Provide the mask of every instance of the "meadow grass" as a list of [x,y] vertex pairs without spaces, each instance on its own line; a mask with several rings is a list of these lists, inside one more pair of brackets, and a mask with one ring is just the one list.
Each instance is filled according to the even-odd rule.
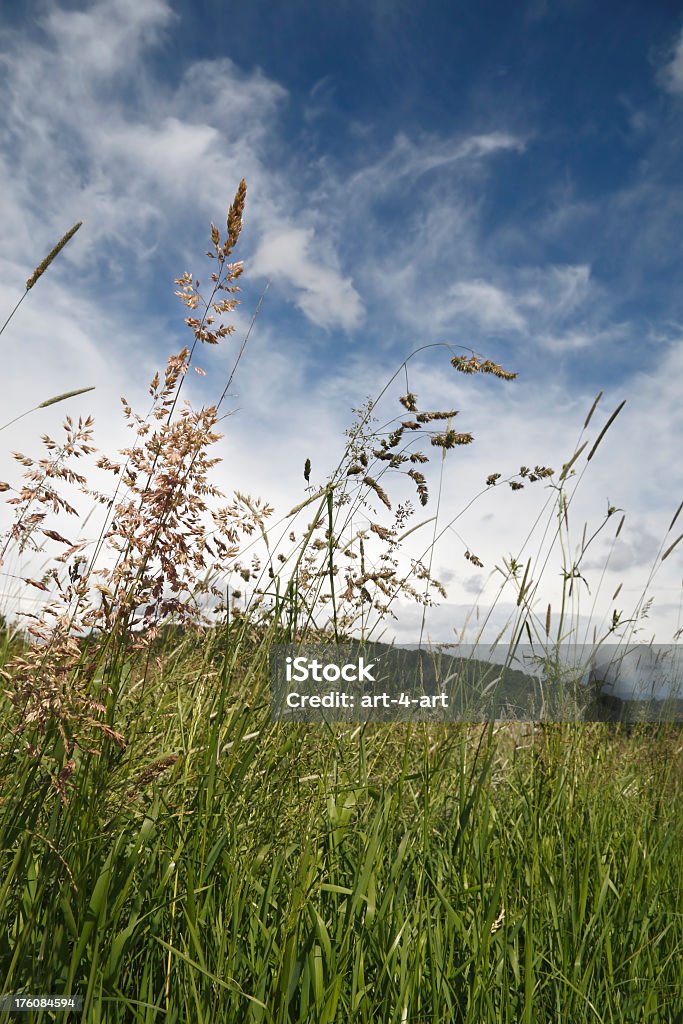
[[[444,528],[439,511],[415,527],[391,497],[391,479],[410,484],[421,506],[430,501],[424,444],[440,458],[473,438],[451,426],[457,410],[421,411],[407,375],[400,416],[378,423],[379,400],[360,410],[337,468],[279,523],[268,505],[242,493],[212,515],[209,453],[222,400],[207,409],[178,411],[179,394],[196,345],[217,343],[231,332],[216,320],[233,309],[241,265],[227,263],[240,234],[246,187],[243,182],[229,211],[226,239],[211,225],[215,279],[205,302],[189,273],[177,281],[195,340],[151,384],[148,414],[125,410],[135,438],[120,460],[98,460],[113,482],[109,492],[94,495],[70,461],[91,454],[91,423],[67,421],[66,438],[41,461],[23,455],[24,485],[6,487],[17,513],[2,555],[55,544],[54,570],[24,582],[46,594],[47,610],[25,629],[0,628],[0,717],[0,972],[3,993],[81,995],[87,1022],[413,1022],[680,1022],[683,1018],[683,834],[683,739],[676,725],[638,726],[629,734],[598,723],[483,725],[424,723],[341,725],[273,722],[270,718],[268,655],[276,643],[373,635],[399,595],[429,605],[440,586],[431,574],[430,553]],[[559,474],[543,466],[524,467],[506,482],[516,487],[550,480],[549,529],[560,547],[564,582],[558,608],[538,623],[532,605],[548,556],[504,564],[503,579],[517,594],[512,636],[544,639],[550,653],[568,633],[582,556],[616,511],[571,554],[568,517],[579,458],[589,442],[580,441]],[[45,508],[70,513],[58,484],[68,484],[103,502],[108,518],[94,549],[52,527]],[[456,372],[513,376],[488,359],[448,352]],[[418,529],[430,532],[423,560],[400,561],[405,540]],[[62,1014],[34,1012],[24,1021],[64,1019]],[[589,461],[619,409],[591,444]],[[487,488],[506,483],[492,473]]]

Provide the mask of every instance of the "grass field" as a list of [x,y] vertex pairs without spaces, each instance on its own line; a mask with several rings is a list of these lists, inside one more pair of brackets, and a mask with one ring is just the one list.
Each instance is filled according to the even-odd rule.
[[[0,973],[3,993],[81,996],[83,1013],[27,1012],[20,1019],[101,1022],[397,1022],[677,1023],[683,1021],[683,735],[676,725],[636,726],[629,734],[602,724],[285,724],[270,721],[268,659],[273,644],[369,633],[399,594],[427,603],[437,586],[426,563],[404,570],[399,556],[406,527],[387,492],[390,469],[408,476],[422,505],[430,496],[412,438],[423,440],[440,456],[473,438],[452,429],[453,410],[420,412],[414,393],[404,395],[402,419],[379,429],[361,414],[337,471],[292,514],[306,513],[307,525],[281,531],[291,547],[280,558],[268,506],[242,494],[211,517],[211,447],[220,406],[185,412],[177,401],[195,345],[220,342],[230,331],[215,325],[232,310],[241,266],[227,262],[240,233],[246,189],[243,182],[229,211],[225,241],[213,226],[214,294],[203,303],[188,274],[177,282],[194,336],[193,348],[173,356],[152,384],[148,414],[125,410],[135,438],[118,465],[101,457],[98,468],[113,475],[111,491],[100,496],[109,516],[94,551],[54,529],[47,509],[69,515],[58,487],[66,483],[97,499],[71,467],[73,457],[90,455],[91,423],[68,421],[64,442],[50,442],[43,462],[23,455],[24,484],[2,487],[15,502],[15,522],[3,540],[2,558],[29,552],[37,540],[55,545],[54,571],[23,582],[46,593],[47,610],[26,628],[0,629]],[[506,564],[520,615],[514,631],[551,644],[568,630],[578,561],[566,562],[559,605],[538,624],[530,611],[534,593],[528,565]],[[556,488],[558,537],[568,525],[569,487],[586,440],[557,474],[543,465],[518,473],[510,485],[550,480]],[[372,513],[362,534],[348,536],[349,511],[370,496],[394,517],[385,525]],[[500,366],[473,354],[450,359],[455,371],[510,377]],[[59,245],[27,284],[27,293],[59,252]],[[248,552],[254,537],[266,546],[260,561]],[[619,411],[592,441],[590,457]],[[664,559],[675,549],[670,537],[663,542]],[[354,571],[343,559],[360,554]]]

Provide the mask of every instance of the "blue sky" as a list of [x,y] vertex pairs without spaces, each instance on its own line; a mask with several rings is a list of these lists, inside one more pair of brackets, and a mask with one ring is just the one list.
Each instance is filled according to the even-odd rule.
[[[628,512],[595,611],[598,623],[620,581],[624,613],[636,602],[683,493],[679,450],[683,436],[683,314],[680,284],[683,259],[683,17],[677,4],[534,0],[521,4],[375,3],[182,3],[177,0],[108,0],[104,3],[5,3],[0,14],[0,181],[0,301],[9,312],[32,269],[71,224],[83,219],[82,230],[46,274],[3,336],[3,421],[58,391],[95,384],[97,392],[73,402],[71,412],[95,412],[101,448],[123,445],[118,397],[141,398],[154,369],[187,340],[173,282],[185,269],[206,280],[209,222],[221,223],[242,176],[250,189],[239,255],[245,262],[242,303],[234,322],[243,332],[267,280],[273,281],[235,384],[222,449],[221,486],[261,495],[283,512],[306,497],[300,467],[311,456],[316,482],[323,482],[340,455],[352,408],[378,392],[411,349],[436,342],[468,346],[520,375],[514,383],[455,375],[438,349],[415,361],[410,384],[426,405],[460,408],[459,429],[472,431],[476,442],[450,459],[443,485],[443,514],[455,516],[492,470],[511,474],[522,464],[560,466],[570,456],[594,396],[605,392],[590,429],[596,432],[623,398],[628,403],[589,468],[574,501],[578,531],[600,525],[608,501]],[[449,640],[495,565],[511,554],[534,555],[539,545],[524,548],[527,529],[550,494],[538,488],[485,496],[441,542],[434,560],[450,598],[430,619],[434,638]],[[665,643],[681,625],[681,554],[677,551],[659,570],[645,634]],[[194,402],[216,400],[235,354],[229,346],[202,354],[206,377],[190,382]],[[49,408],[6,432],[7,449],[32,449],[61,419]],[[583,563],[596,589],[614,534],[602,534]],[[420,618],[409,606],[402,611],[399,639],[412,640]],[[557,567],[539,594],[539,609],[557,598]],[[462,556],[466,546],[477,552],[486,568],[478,573]],[[1,478],[14,471],[2,454]]]

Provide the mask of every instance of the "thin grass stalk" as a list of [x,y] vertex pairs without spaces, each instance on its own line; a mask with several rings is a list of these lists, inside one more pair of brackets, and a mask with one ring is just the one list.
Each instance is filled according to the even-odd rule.
[[334,564],[334,526],[333,513],[332,490],[330,489],[327,494],[328,528],[328,561],[330,584],[331,600],[333,612],[333,628],[335,643],[339,644],[339,638],[337,616]]

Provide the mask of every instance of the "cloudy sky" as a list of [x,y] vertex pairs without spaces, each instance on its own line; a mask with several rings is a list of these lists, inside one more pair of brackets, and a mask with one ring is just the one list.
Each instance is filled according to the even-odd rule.
[[[84,225],[29,295],[2,336],[2,423],[61,391],[94,385],[97,390],[64,406],[44,409],[3,431],[0,480],[18,483],[11,450],[39,454],[41,433],[58,433],[63,413],[96,415],[96,442],[108,454],[127,442],[119,396],[145,407],[146,384],[168,355],[191,341],[173,281],[185,271],[206,282],[210,222],[221,225],[241,177],[247,180],[249,197],[237,256],[246,262],[236,335],[197,357],[206,377],[189,374],[186,392],[197,406],[217,400],[261,293],[271,283],[231,390],[216,480],[228,495],[236,488],[269,501],[278,519],[307,496],[303,460],[312,459],[311,485],[322,486],[338,463],[355,408],[378,394],[412,351],[407,382],[423,408],[459,409],[456,429],[474,434],[474,444],[449,452],[445,464],[431,447],[431,503],[423,510],[400,476],[385,488],[414,501],[414,525],[438,513],[438,519],[411,535],[409,553],[421,555],[437,532],[432,564],[449,597],[429,614],[426,629],[438,641],[459,635],[470,611],[481,623],[500,589],[504,559],[532,560],[536,615],[560,608],[562,559],[548,480],[514,492],[504,482],[523,465],[560,468],[587,439],[571,485],[569,565],[613,505],[627,514],[619,538],[615,513],[581,559],[575,620],[585,632],[609,622],[615,608],[628,619],[644,597],[653,599],[637,639],[669,642],[680,627],[683,542],[663,564],[660,556],[683,529],[683,517],[666,533],[683,495],[680,449],[683,432],[683,313],[680,284],[683,263],[683,19],[676,3],[557,0],[456,5],[437,0],[409,4],[403,0],[222,4],[212,0],[107,0],[91,3],[6,0],[0,13],[0,313],[9,314],[35,265],[76,220]],[[456,373],[449,358],[473,350],[519,375],[513,382]],[[421,631],[420,611],[399,601],[388,635],[409,643]],[[407,377],[401,373],[376,410],[380,426],[401,415]],[[497,628],[515,608],[516,590],[505,588],[489,623]],[[589,464],[585,456],[610,415],[624,399],[626,404]],[[3,599],[10,602],[20,570],[15,563],[0,568]],[[604,394],[583,437],[583,423],[599,391]],[[390,526],[391,515],[378,506],[375,519]],[[463,556],[469,549],[485,564],[479,569]],[[501,472],[501,482],[486,491],[485,479]]]

